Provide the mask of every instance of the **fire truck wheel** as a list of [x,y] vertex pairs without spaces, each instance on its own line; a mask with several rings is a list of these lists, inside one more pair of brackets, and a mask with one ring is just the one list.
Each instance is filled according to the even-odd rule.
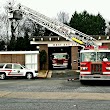
[[27,79],[32,79],[33,77],[32,73],[27,73],[26,76]]
[[4,73],[0,75],[0,79],[4,80],[6,77],[6,75]]

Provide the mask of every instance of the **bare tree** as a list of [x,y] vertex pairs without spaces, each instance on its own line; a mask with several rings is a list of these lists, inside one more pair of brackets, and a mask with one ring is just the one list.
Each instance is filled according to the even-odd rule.
[[108,22],[106,30],[106,35],[110,35],[110,22]]
[[1,13],[3,14],[0,14],[0,39],[2,40],[6,40],[7,36],[7,34],[8,22],[7,15],[5,13]]
[[26,16],[21,20],[20,25],[20,29],[23,36],[24,36],[24,33],[27,32],[30,38],[34,36],[43,36],[45,31],[45,28],[36,23],[27,17]]
[[7,0],[5,4],[3,4],[1,8],[2,10],[2,12],[0,14],[0,38],[1,40],[5,40],[5,42],[9,41],[10,38],[8,37],[10,37],[9,32],[10,31],[12,30],[10,28],[9,30],[10,21],[8,17],[8,14],[10,6],[12,7],[14,4],[14,0]]
[[61,12],[57,14],[58,18],[59,21],[63,23],[68,23],[69,17],[68,13],[65,12]]

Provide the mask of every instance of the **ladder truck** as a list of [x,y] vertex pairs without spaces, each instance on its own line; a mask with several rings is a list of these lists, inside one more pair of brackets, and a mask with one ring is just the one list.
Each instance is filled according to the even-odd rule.
[[80,51],[80,72],[79,79],[81,82],[85,80],[110,80],[110,50],[109,50],[105,47],[100,44],[98,46],[98,41],[94,38],[79,31],[64,24],[56,20],[54,20],[42,14],[27,7],[23,5],[19,4],[18,4],[16,8],[13,11],[19,10],[22,14],[27,16],[27,17],[40,25],[61,36],[69,40],[69,41],[77,43],[79,47],[80,46],[84,48]]

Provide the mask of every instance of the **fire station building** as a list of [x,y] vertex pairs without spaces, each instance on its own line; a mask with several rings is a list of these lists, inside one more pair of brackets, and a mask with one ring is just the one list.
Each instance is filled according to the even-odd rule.
[[[75,70],[79,69],[80,65],[79,62],[80,64],[80,55],[79,53],[82,48],[80,45],[74,42],[69,41],[66,39],[62,37],[58,36],[48,36],[38,37],[39,36],[35,37],[34,36],[33,41],[29,42],[33,45],[36,46],[37,49],[38,47],[39,51],[44,50],[46,51],[47,55],[47,61],[45,65],[45,69],[49,69],[52,70],[53,68],[52,69],[52,64],[51,57],[52,53],[66,53],[64,52],[68,53],[69,57],[68,61],[68,65],[66,69],[70,69]],[[109,36],[91,36],[97,39],[101,44],[102,42],[102,45],[104,45],[108,46],[109,50],[110,48],[110,40]]]

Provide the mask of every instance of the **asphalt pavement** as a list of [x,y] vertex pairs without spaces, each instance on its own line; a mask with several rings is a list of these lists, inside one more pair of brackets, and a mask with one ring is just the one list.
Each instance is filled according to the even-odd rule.
[[75,78],[77,77],[79,73],[75,71],[67,70],[62,70],[60,71],[54,70],[52,74],[51,78],[40,78],[28,80],[29,79],[12,79],[0,80],[0,110],[110,110],[110,86],[109,82],[105,83],[100,83],[100,85],[96,85],[96,83],[93,84],[95,85],[86,84],[88,85],[82,85],[79,80],[68,81],[67,79],[70,78]]

